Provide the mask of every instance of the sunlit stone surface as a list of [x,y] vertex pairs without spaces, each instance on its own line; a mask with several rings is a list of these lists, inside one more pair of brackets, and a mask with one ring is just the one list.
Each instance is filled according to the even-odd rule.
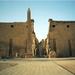
[[16,59],[3,61],[2,59],[0,62],[0,67],[2,63],[5,63],[7,67],[7,63],[11,64],[9,63],[13,64],[12,63],[16,64],[14,63],[18,64],[10,67],[8,67],[6,68],[1,70],[0,73],[0,75],[74,75],[75,71],[75,60],[73,59],[74,60],[70,59],[64,59],[66,58],[62,59],[58,59],[52,58],[54,59],[46,58],[48,59],[44,58],[46,59],[40,58],[36,58],[32,59]]

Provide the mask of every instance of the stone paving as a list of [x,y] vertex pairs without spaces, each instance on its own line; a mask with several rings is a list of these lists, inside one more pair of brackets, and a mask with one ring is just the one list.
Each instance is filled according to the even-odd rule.
[[66,61],[55,61],[56,63],[57,64],[67,70],[71,72],[75,75],[75,61],[73,60],[68,60]]
[[[5,63],[16,63],[18,64],[12,67],[9,67],[0,71],[0,75],[75,75],[73,73],[67,70],[59,65],[58,61],[48,60],[40,60],[42,59],[38,60],[28,60],[30,61],[26,60],[22,59],[24,60],[11,60],[7,61],[3,62],[5,61],[0,61],[1,64],[2,62]],[[74,59],[73,61],[75,61]],[[59,62],[60,62],[60,61],[59,60]],[[73,67],[74,67],[74,66],[73,65]]]
[[0,63],[0,71],[10,67],[16,66],[18,64],[14,63]]

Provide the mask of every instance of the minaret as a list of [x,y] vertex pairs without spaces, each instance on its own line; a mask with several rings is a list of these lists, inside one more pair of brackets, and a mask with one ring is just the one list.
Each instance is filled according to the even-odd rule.
[[27,21],[31,20],[31,13],[30,8],[28,8],[27,15]]

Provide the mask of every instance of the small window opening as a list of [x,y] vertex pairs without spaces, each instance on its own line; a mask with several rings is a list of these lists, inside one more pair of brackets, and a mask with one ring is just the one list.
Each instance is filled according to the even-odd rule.
[[67,25],[67,29],[68,28],[71,26]]
[[52,27],[55,27],[55,25],[52,25]]
[[11,25],[11,29],[12,28],[15,26]]

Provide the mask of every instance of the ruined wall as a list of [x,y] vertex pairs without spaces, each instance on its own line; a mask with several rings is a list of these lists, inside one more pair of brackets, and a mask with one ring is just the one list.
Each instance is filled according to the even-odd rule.
[[[32,26],[32,22],[30,21],[26,21],[28,22],[21,22],[7,23],[0,23],[0,56],[9,56],[9,50],[12,49],[12,56],[15,56],[17,51],[19,54],[19,56],[23,56],[25,53],[29,53],[32,54],[32,33],[33,31]],[[12,48],[10,48],[11,45]]]
[[56,21],[50,20],[49,23],[49,27],[48,38],[47,36],[48,40],[49,44],[48,42],[49,46],[50,47],[56,51],[58,57],[59,56],[63,57],[70,56],[75,56],[75,21]]

